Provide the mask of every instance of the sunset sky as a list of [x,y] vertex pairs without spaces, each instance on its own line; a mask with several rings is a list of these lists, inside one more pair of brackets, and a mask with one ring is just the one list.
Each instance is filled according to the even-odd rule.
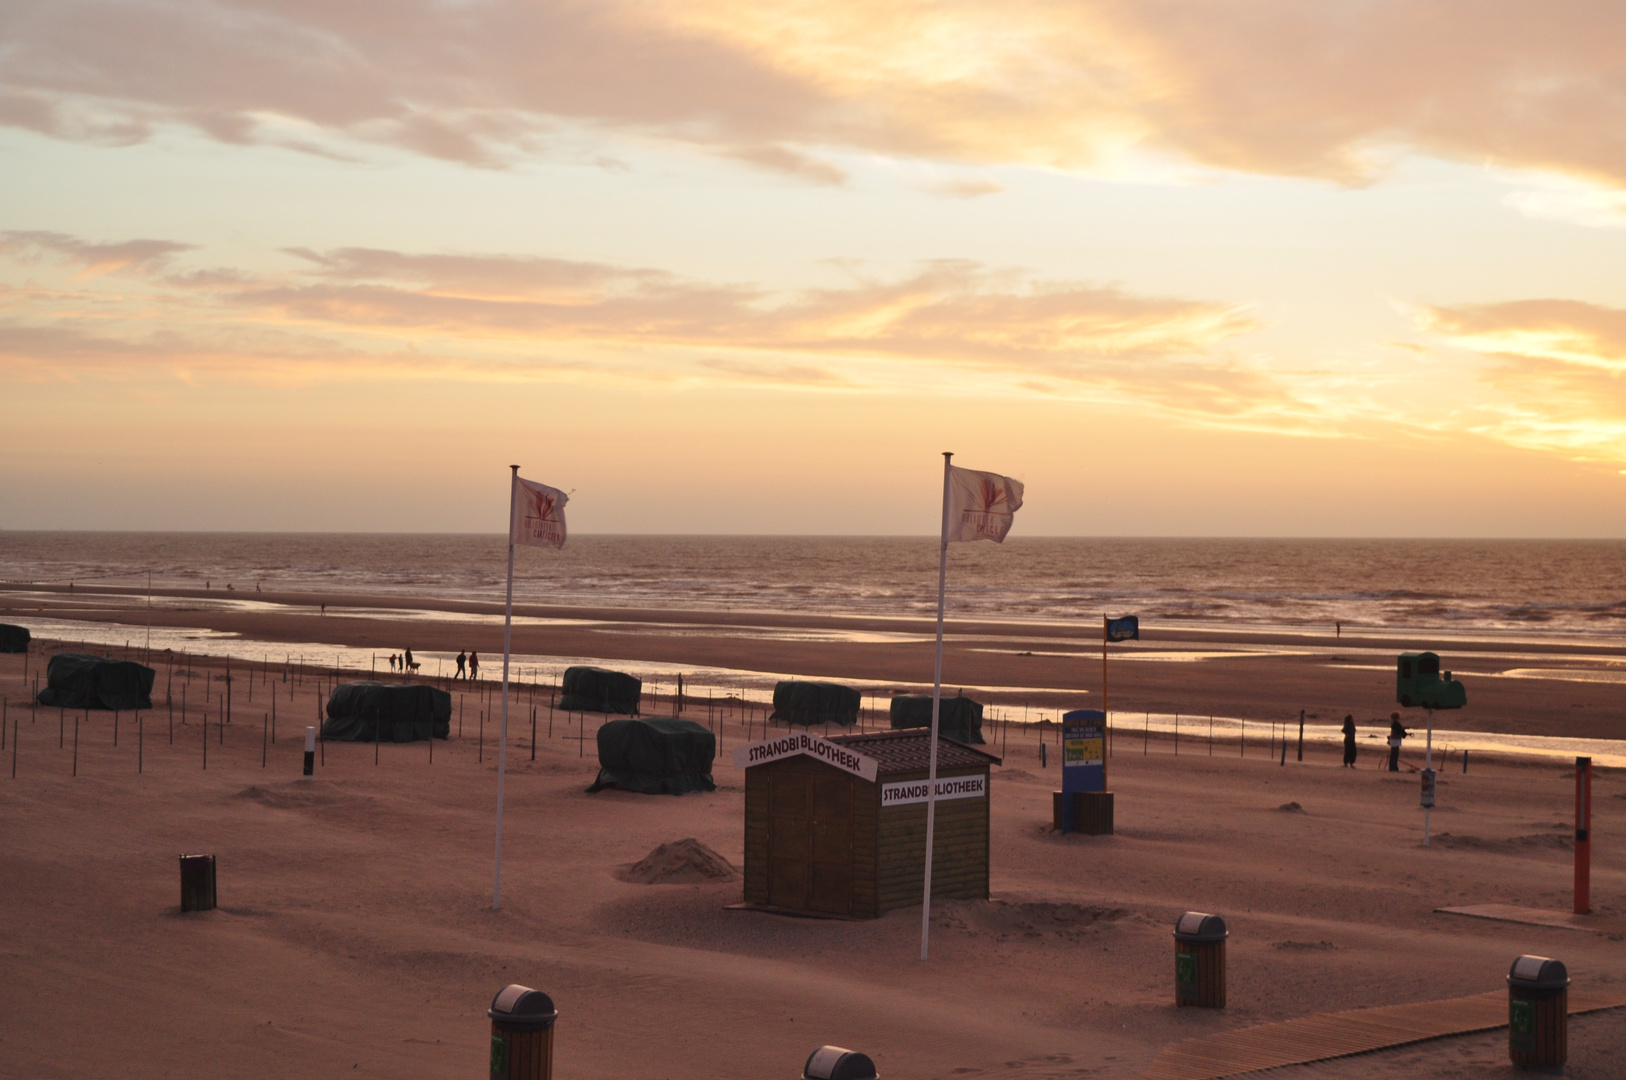
[[11,0],[0,6],[0,376],[7,439],[0,467],[0,528],[500,531],[509,465],[568,492],[574,532],[927,533],[935,529],[942,451],[1027,484],[1015,534],[1621,536],[1626,525],[1626,5],[1606,3],[1291,0],[958,3],[508,2],[501,0]]

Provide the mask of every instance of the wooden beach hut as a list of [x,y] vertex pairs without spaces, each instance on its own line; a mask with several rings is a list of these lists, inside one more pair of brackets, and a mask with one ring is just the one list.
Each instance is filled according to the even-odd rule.
[[[822,738],[810,732],[793,732],[734,750],[735,762],[745,769],[745,904],[770,910],[871,919],[889,910],[921,903],[923,882],[930,731],[908,730]],[[993,754],[940,737],[933,870],[934,898],[987,899],[989,889],[990,769],[1002,760]]]

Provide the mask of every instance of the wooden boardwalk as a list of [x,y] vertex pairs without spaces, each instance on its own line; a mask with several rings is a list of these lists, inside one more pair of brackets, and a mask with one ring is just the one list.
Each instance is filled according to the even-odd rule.
[[[1286,1066],[1338,1058],[1443,1037],[1496,1029],[1508,1023],[1508,992],[1501,990],[1468,997],[1322,1014],[1187,1040],[1165,1048],[1139,1080],[1212,1080]],[[1569,997],[1570,1015],[1626,1006],[1626,987],[1600,991],[1580,991],[1572,988]]]

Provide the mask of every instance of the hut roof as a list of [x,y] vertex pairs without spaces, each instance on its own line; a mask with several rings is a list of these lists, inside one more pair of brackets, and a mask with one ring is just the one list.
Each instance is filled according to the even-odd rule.
[[[918,728],[895,731],[830,736],[829,741],[852,749],[876,760],[881,771],[888,773],[930,769],[930,732]],[[1002,759],[994,754],[939,736],[938,765],[940,769],[1002,763]]]

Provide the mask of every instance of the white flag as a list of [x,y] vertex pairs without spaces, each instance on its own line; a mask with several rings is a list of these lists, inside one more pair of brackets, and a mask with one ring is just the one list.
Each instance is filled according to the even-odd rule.
[[1021,507],[1024,487],[1019,481],[995,473],[976,471],[950,466],[949,471],[948,500],[944,525],[944,542],[986,540],[1002,542],[1012,525],[1015,512]]
[[511,544],[562,547],[566,540],[566,527],[564,509],[569,497],[560,490],[516,477],[511,516]]

